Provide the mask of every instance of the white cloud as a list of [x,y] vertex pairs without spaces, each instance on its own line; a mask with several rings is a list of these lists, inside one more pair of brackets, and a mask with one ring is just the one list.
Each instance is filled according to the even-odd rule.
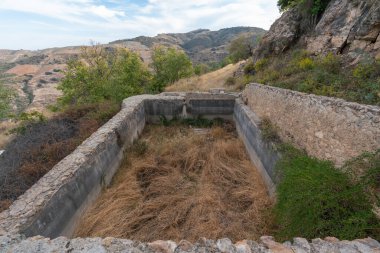
[[101,6],[92,6],[89,8],[92,13],[100,17],[107,19],[116,18],[114,17],[121,16],[121,17],[125,16],[124,12],[120,11],[111,10],[107,8],[103,5],[99,5]]
[[[254,26],[269,29],[270,26],[279,15],[275,0],[196,0],[192,1],[174,0],[150,0],[143,6],[138,2],[118,0],[0,0],[0,12],[13,11],[34,14],[32,18],[27,15],[19,23],[33,21],[35,25],[47,23],[46,19],[52,20],[52,26],[60,26],[60,31],[70,30],[66,37],[72,39],[75,33],[80,31],[79,41],[88,38],[82,43],[86,43],[92,38],[103,38],[101,42],[144,35],[152,36],[164,32],[185,32],[200,28],[206,28],[215,30],[227,27],[240,26]],[[18,33],[22,34],[22,30],[11,36],[16,38]],[[0,13],[0,23],[5,24]],[[43,32],[49,28],[45,24]],[[0,49],[3,43],[0,39]],[[41,41],[42,48],[45,42]],[[5,38],[0,32],[0,37]],[[41,37],[45,37],[42,33]]]

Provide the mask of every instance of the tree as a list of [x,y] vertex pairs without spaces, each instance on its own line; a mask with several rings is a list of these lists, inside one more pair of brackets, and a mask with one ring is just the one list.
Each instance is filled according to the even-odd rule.
[[63,91],[63,96],[60,101],[64,104],[77,104],[92,103],[107,100],[118,102],[127,97],[142,93],[146,90],[151,80],[151,74],[143,63],[138,55],[130,51],[123,49],[106,48],[99,45],[83,48],[80,59],[70,60],[67,65],[67,69],[63,72],[66,74],[58,88]]
[[182,78],[190,77],[194,72],[192,63],[189,58],[185,53],[174,48],[167,48],[160,46],[155,48],[154,48],[152,56],[153,61],[151,65],[155,73],[153,85],[153,90],[157,92],[162,92],[167,84],[172,84]]
[[0,84],[0,119],[3,119],[8,117],[10,115],[8,115],[11,108],[10,104],[14,95],[14,94],[10,89],[6,87],[1,83]]
[[253,54],[253,50],[256,44],[252,37],[242,36],[240,36],[231,42],[229,49],[230,59],[235,63],[241,60],[247,59],[251,57]]

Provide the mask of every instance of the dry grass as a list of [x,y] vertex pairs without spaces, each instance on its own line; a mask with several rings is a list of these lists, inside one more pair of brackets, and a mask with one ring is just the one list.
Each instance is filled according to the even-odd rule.
[[69,154],[88,137],[117,112],[119,107],[114,104],[106,104],[81,106],[70,108],[45,121],[27,124],[24,128],[20,128],[20,133],[14,136],[4,147],[5,151],[0,157],[0,212],[8,208],[12,203],[16,199],[26,191],[57,164],[61,160]]
[[236,90],[236,86],[226,86],[225,84],[227,79],[233,76],[234,72],[239,68],[240,63],[235,64],[231,64],[221,69],[199,76],[194,76],[186,79],[182,79],[170,86],[166,88],[166,91],[172,92],[177,91],[208,91],[212,88],[225,88],[228,90]]
[[251,164],[248,158],[243,145],[234,132],[228,132],[228,128],[214,127],[202,134],[184,126],[177,127],[147,126],[142,138],[128,153],[123,165],[119,170],[109,188],[105,189],[103,193],[82,219],[75,234],[82,237],[93,236],[125,238],[142,241],[165,240],[169,239],[178,241],[184,239],[194,242],[201,237],[214,239],[228,237],[233,240],[250,239],[256,239],[260,236],[270,232],[271,218],[267,211],[271,208],[272,202],[268,196],[263,182],[258,172]]

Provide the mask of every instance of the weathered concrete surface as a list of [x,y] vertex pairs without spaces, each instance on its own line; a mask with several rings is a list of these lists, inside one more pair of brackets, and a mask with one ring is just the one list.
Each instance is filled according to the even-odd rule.
[[282,139],[291,143],[302,149],[305,149],[309,155],[322,159],[332,160],[338,167],[346,161],[361,154],[366,151],[375,151],[380,148],[380,107],[347,102],[341,99],[332,98],[307,94],[258,84],[250,84],[243,93],[243,99],[247,104],[251,110],[255,112],[260,118],[267,117],[279,128],[279,134]]
[[234,110],[234,120],[236,124],[236,128],[238,132],[240,137],[243,141],[252,162],[260,172],[266,184],[268,191],[270,195],[274,195],[275,191],[275,167],[276,163],[280,157],[280,154],[276,151],[275,146],[271,143],[267,141],[263,140],[259,126],[260,120],[253,111],[250,110],[248,106],[244,105],[243,101],[241,99],[237,99]]
[[339,253],[375,253],[380,252],[380,243],[370,238],[362,239],[351,241],[341,241],[332,237],[321,239],[315,239],[310,242],[302,238],[294,238],[293,242],[277,243],[272,237],[266,236],[261,237],[259,243],[249,240],[245,240],[233,243],[227,238],[222,239],[215,241],[202,238],[195,243],[191,243],[184,240],[178,243],[171,241],[156,241],[149,243],[144,243],[127,240],[108,237],[103,239],[99,238],[84,238],[68,239],[64,237],[60,237],[53,240],[47,238],[39,237],[25,238],[19,235],[12,236],[0,236],[0,253],[6,253],[10,252],[15,253],[36,253],[69,252],[73,253],[80,252],[105,252],[158,253],[184,253],[188,252],[201,253],[207,252],[222,253],[304,253],[326,253],[330,252]]
[[40,235],[54,238],[61,235],[71,235],[74,228],[74,223],[88,205],[97,197],[103,186],[107,185],[118,168],[123,157],[123,153],[126,147],[133,143],[142,131],[146,121],[152,121],[161,117],[171,118],[176,117],[192,117],[205,116],[210,118],[225,116],[232,117],[235,99],[235,95],[202,93],[180,94],[173,94],[168,93],[159,95],[146,95],[131,97],[123,101],[122,110],[108,122],[100,128],[79,146],[75,151],[60,162],[24,194],[13,203],[9,209],[0,214],[0,234],[10,233],[15,234],[20,233],[29,236]]

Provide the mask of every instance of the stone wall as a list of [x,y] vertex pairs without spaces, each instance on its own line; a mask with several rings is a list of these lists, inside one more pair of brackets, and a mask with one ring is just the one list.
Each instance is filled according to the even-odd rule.
[[347,102],[341,99],[332,98],[307,94],[258,84],[249,84],[243,93],[243,100],[260,118],[267,117],[279,128],[279,134],[282,139],[292,143],[298,147],[306,150],[309,155],[319,158],[333,161],[337,166],[341,166],[346,161],[361,154],[366,151],[374,151],[380,148],[380,107]]
[[351,241],[340,241],[336,238],[330,237],[323,239],[315,239],[310,242],[303,238],[294,238],[292,242],[279,243],[274,241],[273,237],[265,236],[261,237],[259,242],[248,240],[244,240],[234,243],[227,238],[214,241],[203,238],[194,243],[183,240],[178,243],[171,241],[156,241],[148,243],[137,242],[125,239],[107,238],[84,238],[68,239],[64,237],[60,237],[53,240],[47,238],[39,237],[26,238],[19,235],[11,236],[0,236],[0,252],[19,252],[38,253],[42,252],[46,253],[61,252],[84,253],[97,252],[101,253],[110,252],[115,253],[119,252],[148,253],[203,253],[207,252],[220,253],[325,253],[330,252],[343,253],[347,252],[354,253],[374,253],[380,251],[380,243],[370,238]]

